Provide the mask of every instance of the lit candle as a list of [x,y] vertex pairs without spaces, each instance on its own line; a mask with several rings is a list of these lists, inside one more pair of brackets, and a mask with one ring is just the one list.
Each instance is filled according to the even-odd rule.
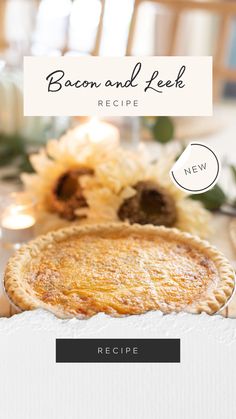
[[76,128],[76,137],[79,139],[83,138],[87,138],[89,142],[95,143],[107,142],[119,144],[119,130],[113,125],[106,122],[100,120],[94,117],[89,121],[81,125]]
[[24,193],[20,193],[11,194],[7,199],[6,206],[3,211],[1,215],[1,232],[2,240],[3,244],[9,246],[18,247],[24,242],[26,242],[34,237],[34,227],[35,223],[34,208],[34,203],[31,198]]
[[26,229],[34,225],[35,224],[35,220],[33,216],[25,214],[17,214],[15,215],[11,214],[13,215],[8,215],[3,218],[2,223],[2,227],[12,230],[19,230]]

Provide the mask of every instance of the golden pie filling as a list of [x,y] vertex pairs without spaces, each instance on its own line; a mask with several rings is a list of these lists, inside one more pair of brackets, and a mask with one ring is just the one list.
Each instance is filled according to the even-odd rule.
[[198,312],[202,311],[213,312],[224,304],[232,291],[234,282],[232,270],[226,265],[220,267],[227,273],[222,283],[219,267],[212,256],[212,252],[193,239],[187,239],[183,233],[173,233],[171,229],[153,227],[150,235],[147,228],[134,226],[126,229],[110,229],[97,231],[92,228],[86,233],[66,235],[57,240],[52,240],[32,252],[22,251],[20,257],[25,260],[20,266],[20,274],[24,291],[20,297],[12,289],[15,285],[5,280],[8,293],[15,303],[22,308],[26,308],[27,293],[30,299],[29,308],[43,306],[69,317],[82,315],[88,317],[100,312],[117,316],[144,313],[150,310],[160,310],[165,313],[183,311]]

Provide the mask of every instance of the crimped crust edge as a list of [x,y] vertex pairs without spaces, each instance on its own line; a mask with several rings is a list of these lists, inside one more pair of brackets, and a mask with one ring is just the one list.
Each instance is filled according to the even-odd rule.
[[[204,299],[186,311],[188,312],[195,313],[205,312],[209,314],[213,314],[217,312],[225,306],[231,297],[235,286],[235,274],[233,269],[228,261],[220,251],[206,241],[204,241],[199,238],[173,228],[167,228],[162,226],[158,227],[151,225],[142,226],[138,224],[131,225],[127,223],[108,223],[106,224],[101,224],[81,226],[72,226],[55,231],[39,237],[20,248],[14,256],[10,258],[5,272],[4,281],[5,289],[11,301],[22,310],[32,310],[38,308],[43,308],[51,311],[60,318],[69,318],[74,316],[69,315],[58,308],[50,306],[35,297],[23,288],[23,282],[21,272],[21,268],[27,261],[28,256],[31,258],[37,255],[39,251],[46,247],[50,243],[63,240],[74,235],[104,232],[124,231],[126,230],[132,233],[161,234],[168,238],[175,238],[194,246],[205,253],[214,263],[218,271],[219,277],[219,283],[216,289],[212,290],[211,294]],[[80,318],[86,318],[81,315]]]

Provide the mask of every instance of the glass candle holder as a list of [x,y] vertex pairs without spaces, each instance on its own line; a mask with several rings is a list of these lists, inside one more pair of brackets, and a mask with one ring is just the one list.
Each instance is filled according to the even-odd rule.
[[1,235],[2,243],[4,247],[12,247],[17,249],[24,243],[30,240],[34,237],[34,228],[36,220],[35,213],[35,209],[36,203],[34,199],[27,193],[23,192],[16,192],[8,195],[4,198],[1,207],[0,219],[1,223]]

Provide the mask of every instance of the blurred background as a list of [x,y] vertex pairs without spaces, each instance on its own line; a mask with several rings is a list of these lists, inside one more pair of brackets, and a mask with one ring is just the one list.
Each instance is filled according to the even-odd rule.
[[221,137],[227,140],[229,147],[235,117],[236,103],[236,0],[118,0],[0,0],[0,181],[19,181],[19,172],[32,170],[28,157],[31,152],[36,150],[50,138],[59,136],[69,128],[85,121],[81,118],[55,117],[23,117],[23,85],[22,81],[23,59],[25,55],[44,55],[49,56],[72,55],[98,55],[111,56],[136,55],[212,55],[214,59],[213,89],[214,93],[214,117],[174,118],[163,117],[149,118],[113,118],[112,122],[118,127],[123,141],[130,146],[137,145],[140,140],[149,142],[149,146],[160,144],[168,146],[178,143],[183,147],[193,139],[202,138],[213,141],[221,152],[225,151]]
[[[213,118],[169,118],[165,117],[147,118],[115,118],[112,122],[120,129],[122,141],[135,146],[140,140],[158,142],[164,144],[175,141],[185,144],[192,139],[208,137],[228,126],[234,118],[236,106],[236,0],[154,0],[150,1],[136,0],[0,0],[0,176],[3,180],[17,178],[19,171],[31,171],[28,154],[38,148],[50,138],[59,136],[70,127],[82,122],[82,118],[44,117],[23,117],[22,67],[24,55],[45,55],[49,56],[70,55],[98,55],[111,56],[136,55],[212,55],[214,59],[214,80],[213,85],[215,110]],[[14,167],[10,167],[10,172],[1,169],[14,161]]]
[[[228,0],[155,0],[149,1],[137,0],[0,0],[0,145],[0,165],[10,156],[6,152],[6,136],[12,137],[16,154],[23,146],[22,141],[33,143],[34,147],[51,137],[59,135],[76,121],[65,118],[24,118],[22,110],[23,101],[22,94],[22,64],[24,55],[45,55],[49,56],[68,55],[100,55],[111,56],[134,55],[214,55],[214,103],[230,102],[232,106],[223,112],[223,117],[234,111],[233,106],[236,95],[236,2]],[[187,120],[179,118],[172,120],[168,118],[159,120],[144,118],[141,123],[127,118],[116,119],[115,123],[119,125],[124,139],[135,140],[139,137],[164,141],[175,138],[186,138],[200,136],[216,130],[221,126],[222,114],[217,104],[215,120],[191,118]]]

